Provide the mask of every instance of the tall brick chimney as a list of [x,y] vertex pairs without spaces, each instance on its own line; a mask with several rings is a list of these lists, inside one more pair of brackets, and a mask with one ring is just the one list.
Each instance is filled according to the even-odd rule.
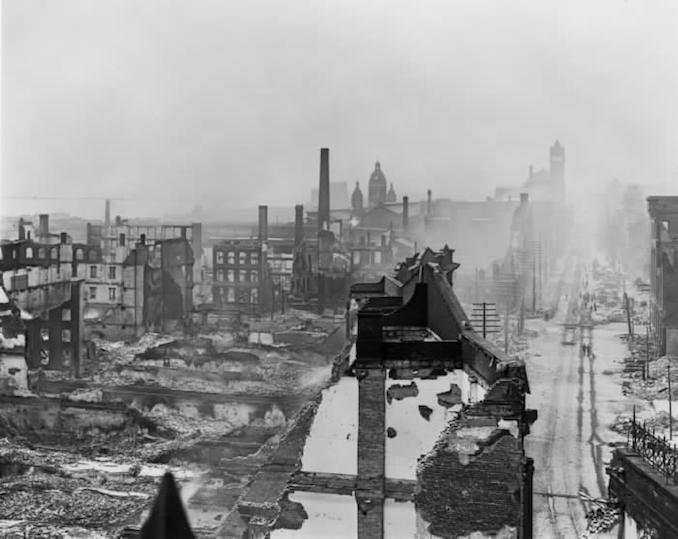
[[295,205],[295,219],[294,240],[294,244],[296,248],[303,242],[304,236],[304,226],[303,205]]
[[432,190],[428,188],[427,193],[427,206],[426,211],[427,215],[431,215],[432,207]]
[[409,224],[409,200],[408,196],[402,196],[402,227],[405,232],[408,228]]
[[38,232],[39,236],[44,237],[49,234],[49,214],[39,214],[39,227]]
[[260,205],[258,215],[258,237],[259,241],[268,241],[268,205]]
[[318,208],[318,226],[319,230],[329,227],[330,213],[330,191],[329,168],[329,148],[321,148],[320,163],[319,193]]
[[106,232],[109,230],[111,222],[110,221],[110,200],[106,198],[105,203],[105,219],[104,223],[105,231]]

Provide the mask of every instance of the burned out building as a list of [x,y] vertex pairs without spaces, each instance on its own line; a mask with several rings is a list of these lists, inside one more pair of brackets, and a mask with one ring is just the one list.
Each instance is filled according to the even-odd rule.
[[427,249],[401,262],[393,273],[376,282],[355,284],[351,287],[348,320],[352,337],[344,371],[313,406],[307,407],[281,441],[280,447],[269,463],[261,469],[238,503],[240,517],[246,521],[251,536],[276,538],[278,530],[318,525],[318,521],[343,536],[365,538],[427,535],[444,537],[481,536],[532,537],[532,460],[526,456],[523,441],[537,413],[524,407],[529,386],[523,362],[508,357],[473,330],[453,291],[452,274],[458,267],[451,249],[436,251]]
[[86,301],[85,318],[88,334],[110,338],[124,338],[132,336],[139,336],[149,329],[159,330],[175,326],[178,321],[186,322],[194,307],[195,260],[194,252],[202,253],[201,226],[198,222],[191,225],[132,225],[116,216],[114,224],[107,221],[102,225],[87,224],[87,247],[99,249],[100,257],[96,262],[92,261],[85,265],[85,285]]
[[650,302],[650,324],[658,346],[659,354],[678,355],[678,196],[652,196],[647,199],[651,225],[650,280],[651,289]]
[[[78,376],[82,354],[84,297],[83,292],[83,278],[78,276],[79,258],[96,261],[100,255],[95,249],[89,250],[84,246],[69,244],[66,234],[60,234],[58,243],[38,243],[28,234],[22,239],[5,243],[1,247],[0,271],[2,275],[2,285],[10,301],[18,310],[25,341],[24,352],[27,365],[29,369],[66,369]],[[48,239],[44,234],[38,237]]]

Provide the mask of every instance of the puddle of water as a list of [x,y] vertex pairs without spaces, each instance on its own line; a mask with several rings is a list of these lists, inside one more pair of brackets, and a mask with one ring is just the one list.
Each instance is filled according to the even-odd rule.
[[325,539],[351,539],[357,537],[357,507],[355,499],[351,496],[346,496],[333,494],[300,492],[294,492],[289,497],[290,501],[297,502],[302,504],[308,516],[299,530],[291,530],[279,529],[271,531],[271,539],[316,539],[321,537]]
[[357,474],[358,397],[358,383],[356,379],[351,377],[344,377],[335,384],[323,391],[322,399],[308,437],[306,441],[302,458],[302,470],[314,472],[349,474]]

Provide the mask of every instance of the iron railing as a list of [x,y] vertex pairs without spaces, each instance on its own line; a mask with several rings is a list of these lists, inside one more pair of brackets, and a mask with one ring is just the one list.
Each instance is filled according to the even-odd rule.
[[665,437],[656,435],[653,430],[651,430],[637,422],[634,417],[631,424],[628,432],[629,446],[641,456],[656,470],[666,477],[667,480],[671,480],[675,483],[678,482],[678,449],[673,445],[669,443]]

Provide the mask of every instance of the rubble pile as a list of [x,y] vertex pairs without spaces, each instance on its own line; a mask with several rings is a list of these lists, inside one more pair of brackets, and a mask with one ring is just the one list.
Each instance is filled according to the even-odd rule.
[[[326,384],[336,366],[332,361],[343,347],[343,334],[332,334],[340,326],[336,319],[294,315],[253,322],[246,332],[257,331],[280,339],[272,345],[248,343],[248,336],[226,330],[191,337],[149,333],[134,343],[93,341],[80,379],[72,380],[67,372],[40,369],[29,373],[29,388],[24,398],[15,391],[0,417],[0,460],[0,537],[117,537],[124,526],[138,526],[157,489],[158,479],[169,465],[180,480],[189,481],[199,475],[203,478],[185,491],[198,500],[187,509],[200,512],[200,500],[235,500],[233,486],[246,483],[276,447],[295,413]],[[37,430],[33,416],[19,425],[14,419],[17,410],[29,410],[41,423]],[[231,510],[219,502],[220,513]],[[58,428],[64,418],[69,428]],[[116,420],[122,427],[110,428]],[[201,490],[203,483],[212,487]]]
[[582,535],[582,539],[592,539],[599,536],[598,534],[610,531],[621,520],[621,511],[617,503],[610,502],[599,506],[593,509],[586,514],[587,527]]

